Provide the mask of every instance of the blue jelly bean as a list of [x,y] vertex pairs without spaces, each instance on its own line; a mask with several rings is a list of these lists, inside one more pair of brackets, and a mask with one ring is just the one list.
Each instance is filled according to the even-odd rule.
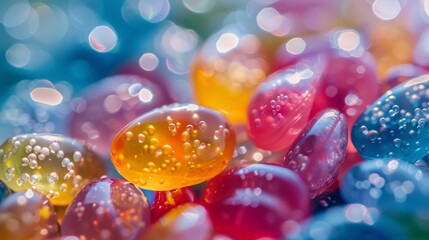
[[375,160],[361,163],[353,167],[345,174],[341,183],[341,194],[344,200],[349,203],[360,203],[370,207],[375,207],[381,210],[392,212],[399,212],[403,213],[421,211],[429,211],[429,205],[427,201],[429,197],[429,176],[427,172],[413,165],[403,161],[395,160],[386,161],[384,160]]
[[1,181],[0,182],[0,203],[9,195],[13,192]]
[[305,223],[300,227],[291,235],[286,238],[289,239],[297,240],[306,239],[340,240],[344,239],[353,240],[359,240],[363,239],[367,240],[390,239],[400,240],[404,239],[408,239],[408,237],[398,224],[386,216],[382,215],[377,209],[372,208],[368,208],[360,204],[352,204],[344,206],[331,208],[324,212],[316,215],[310,220]]
[[318,196],[312,200],[312,202],[313,214],[321,212],[335,206],[337,206],[345,204],[344,200],[343,200],[339,189],[334,189],[336,190],[328,191]]
[[424,75],[417,78],[412,79],[386,92],[361,115],[352,128],[352,142],[364,159],[398,159],[412,163],[416,162],[427,154],[429,150],[429,125],[426,120],[429,119],[429,108],[428,104],[429,98],[429,75]]

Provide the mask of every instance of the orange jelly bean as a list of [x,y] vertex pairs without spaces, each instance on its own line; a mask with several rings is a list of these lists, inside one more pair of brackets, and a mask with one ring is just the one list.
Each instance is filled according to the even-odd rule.
[[180,188],[200,183],[209,179],[221,172],[228,164],[232,156],[235,145],[235,134],[224,117],[218,112],[193,104],[174,104],[153,110],[133,120],[117,134],[113,141],[111,155],[112,161],[119,173],[129,181],[145,189],[164,191]]
[[247,119],[247,115],[246,110],[253,92],[266,77],[270,72],[266,54],[263,53],[262,49],[261,39],[255,35],[243,33],[234,29],[225,29],[220,32],[213,35],[203,46],[197,55],[193,64],[192,79],[195,91],[195,99],[198,104],[221,111],[228,119],[232,123],[246,123]]

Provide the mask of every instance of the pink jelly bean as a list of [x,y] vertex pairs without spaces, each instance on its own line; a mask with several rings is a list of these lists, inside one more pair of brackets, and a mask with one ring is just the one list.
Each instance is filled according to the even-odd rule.
[[334,181],[343,162],[346,154],[347,138],[347,124],[344,115],[333,109],[327,109],[314,117],[307,125],[300,135],[292,145],[284,158],[284,166],[299,174],[306,184],[309,189],[312,198],[326,191]]
[[277,238],[291,231],[304,219],[309,215],[310,208],[308,191],[305,185],[298,175],[288,169],[283,167],[265,164],[254,164],[249,166],[238,168],[234,168],[226,171],[209,180],[204,190],[201,201],[208,211],[214,227],[218,232],[230,236],[234,239],[263,239]]
[[126,240],[133,239],[150,225],[150,210],[148,202],[142,191],[131,183],[122,180],[111,178],[102,178],[89,184],[81,190],[66,210],[62,223],[62,236],[71,235],[87,239],[120,240]]
[[267,150],[275,151],[287,148],[293,141],[304,127],[308,120],[311,108],[316,92],[318,74],[305,64],[298,68],[282,70],[268,77],[267,81],[262,84],[255,92],[250,102],[248,109],[248,132],[250,139],[254,142],[257,147]]
[[126,124],[138,116],[150,110],[172,102],[168,95],[163,87],[157,85],[156,81],[153,81],[133,75],[115,75],[115,76],[107,78],[86,89],[81,98],[74,99],[74,111],[71,117],[70,130],[73,137],[84,140],[96,146],[95,150],[101,154],[105,155],[110,152],[110,144],[115,134]]

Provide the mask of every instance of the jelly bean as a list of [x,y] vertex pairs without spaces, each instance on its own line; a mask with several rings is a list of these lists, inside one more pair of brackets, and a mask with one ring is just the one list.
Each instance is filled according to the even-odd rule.
[[341,196],[340,191],[339,189],[335,189],[337,190],[328,191],[318,196],[312,200],[313,214],[315,214],[329,209],[336,206],[345,204],[345,203]]
[[429,196],[429,186],[426,184],[429,179],[429,175],[417,167],[406,162],[398,160],[392,160],[388,161],[382,160],[375,160],[371,161],[366,161],[350,169],[345,175],[341,184],[341,193],[344,200],[350,203],[361,203],[369,207],[375,207],[381,210],[397,212],[412,212],[424,210],[429,210],[426,200]]
[[327,57],[327,63],[325,71],[323,72],[317,94],[315,98],[311,115],[313,116],[326,108],[332,108],[336,109],[345,115],[348,123],[351,126],[365,109],[376,100],[379,95],[379,87],[377,80],[376,70],[374,66],[375,63],[372,57],[367,53],[360,57],[344,56],[338,52]]
[[321,239],[332,240],[349,239],[353,240],[368,239],[374,240],[381,239],[392,239],[403,240],[408,239],[408,237],[401,227],[397,223],[386,216],[382,215],[377,209],[369,208],[360,204],[351,204],[343,207],[337,207],[329,209],[315,216],[304,224],[295,232],[287,237],[287,239],[296,240],[306,239],[311,240]]
[[194,62],[191,79],[194,86],[195,95],[195,99],[198,104],[220,111],[233,123],[245,123],[247,118],[246,113],[246,108],[249,103],[252,94],[261,82],[265,79],[269,72],[269,67],[266,60],[267,58],[261,50],[261,41],[257,36],[233,29],[227,28],[209,38],[197,55]]
[[167,214],[162,217],[153,225],[149,229],[143,237],[137,238],[137,240],[186,240],[190,239],[197,240],[206,240],[210,233],[211,229],[211,224],[210,219],[206,210],[203,206],[189,203],[177,207],[168,212]]
[[13,192],[8,188],[6,184],[1,181],[0,182],[0,203],[9,195]]
[[2,92],[2,96],[7,96],[1,99],[0,118],[0,142],[4,141],[11,136],[27,133],[64,133],[67,131],[66,123],[71,110],[69,106],[72,92],[72,88],[68,82],[61,82],[54,84],[47,80],[23,80],[12,87],[6,92]]
[[150,224],[150,210],[148,202],[143,192],[135,186],[125,181],[117,179],[104,177],[96,181],[85,186],[68,207],[63,219],[62,228],[61,232],[63,236],[72,235],[87,239],[108,239],[123,240],[134,239],[140,232],[144,232]]
[[386,78],[382,80],[383,88],[383,92],[385,92],[394,87],[409,79],[417,77],[426,73],[428,72],[424,69],[416,65],[408,64],[401,64],[403,65],[398,65],[391,68],[387,71],[387,76]]
[[273,151],[284,149],[290,146],[295,138],[296,138],[307,122],[308,118],[316,91],[317,81],[317,74],[307,67],[303,65],[302,69],[289,69],[283,70],[272,75],[257,89],[252,98],[248,108],[248,131],[250,139],[260,148]]
[[56,215],[53,207],[47,198],[43,195],[36,191],[30,190],[15,193],[6,198],[0,205],[0,234],[2,239],[26,240],[31,239],[45,239],[49,237],[54,237],[57,233],[59,229],[56,219]]
[[427,142],[427,133],[429,124],[426,124],[428,112],[427,105],[428,97],[426,93],[429,83],[429,75],[424,75],[408,81],[392,89],[384,94],[375,102],[361,115],[352,128],[352,140],[354,145],[364,159],[400,159],[412,163],[416,162],[428,153],[429,149]]
[[196,202],[197,197],[190,187],[187,187],[169,191],[159,191],[155,193],[154,200],[153,204],[151,204],[151,217],[152,223],[156,222],[159,218],[172,209],[183,204]]
[[87,88],[80,98],[74,100],[75,107],[70,120],[71,136],[75,138],[84,140],[92,145],[96,146],[95,150],[100,154],[107,155],[110,151],[110,143],[116,133],[127,123],[140,115],[153,109],[172,102],[165,90],[161,87],[157,85],[156,81],[152,81],[133,75],[116,75],[105,79]]
[[347,138],[347,124],[344,115],[333,109],[327,109],[314,117],[309,123],[289,149],[289,151],[284,158],[284,166],[299,174],[306,184],[309,190],[312,198],[327,190],[334,181],[344,160],[346,154]]
[[121,175],[130,181],[143,188],[152,190],[165,191],[192,185],[202,182],[216,175],[226,167],[231,158],[235,145],[235,134],[224,117],[217,112],[194,104],[174,104],[153,110],[135,119],[119,132],[113,141],[111,156],[113,163]]
[[308,216],[310,211],[309,193],[300,177],[289,169],[278,166],[263,164],[254,164],[240,168],[234,168],[224,172],[209,180],[203,193],[201,201],[208,211],[214,227],[217,231],[228,235],[235,239],[277,238],[290,231],[302,220]]
[[22,191],[30,188],[35,189],[47,195],[54,205],[65,205],[69,204],[76,194],[83,186],[105,174],[105,167],[103,161],[85,145],[77,140],[60,135],[52,134],[30,134],[28,135],[19,135],[11,138],[4,142],[0,147],[0,157],[2,160],[0,164],[0,179],[10,188],[14,191]]

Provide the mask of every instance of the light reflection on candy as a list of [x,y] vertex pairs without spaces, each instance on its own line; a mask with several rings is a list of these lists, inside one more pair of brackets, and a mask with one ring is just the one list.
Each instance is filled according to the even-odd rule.
[[172,102],[163,88],[162,84],[160,84],[153,79],[150,80],[133,75],[116,75],[105,79],[87,88],[80,98],[74,100],[74,111],[71,116],[70,125],[71,135],[76,138],[84,140],[96,146],[95,150],[103,155],[109,154],[111,141],[116,133],[128,122],[142,114],[155,108]]

